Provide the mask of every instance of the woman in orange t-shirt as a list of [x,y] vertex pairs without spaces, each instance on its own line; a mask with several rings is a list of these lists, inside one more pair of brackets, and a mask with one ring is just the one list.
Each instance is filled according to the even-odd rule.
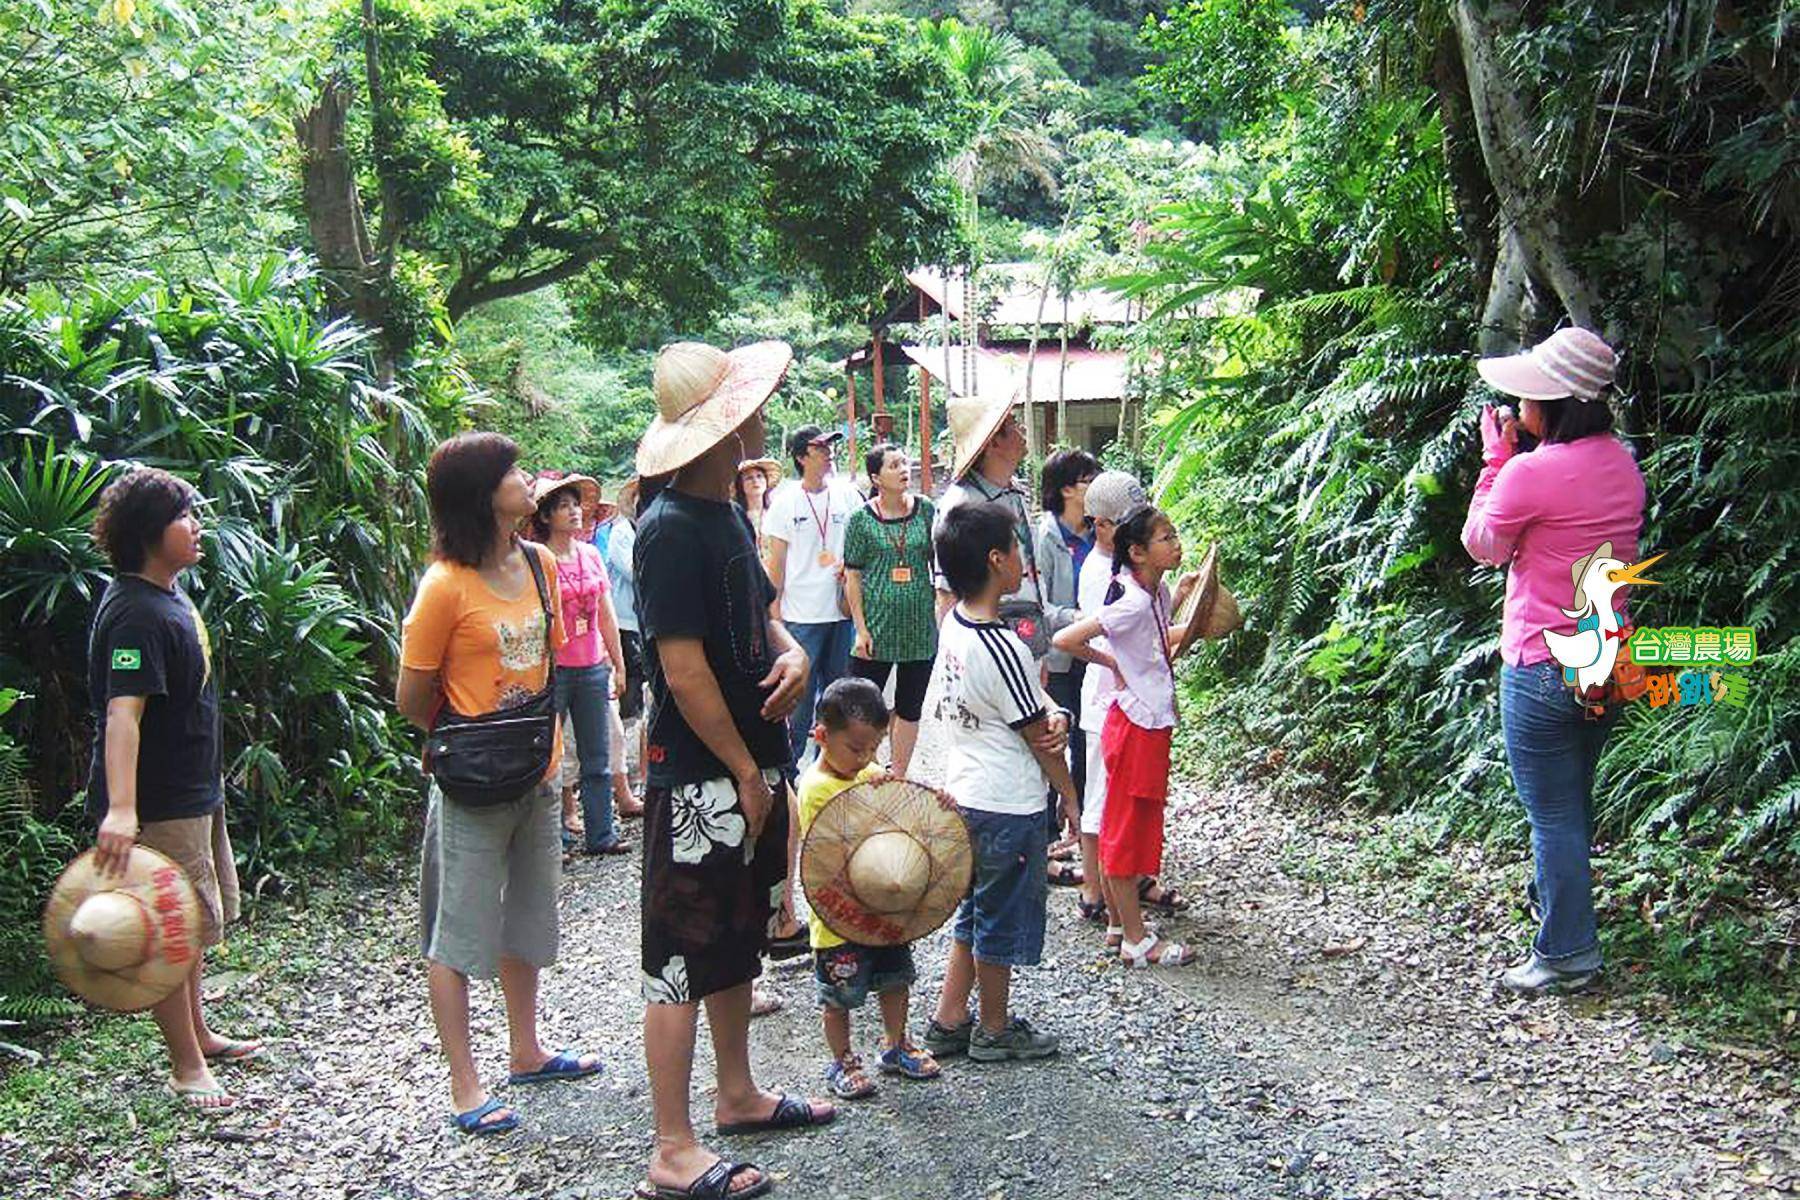
[[[499,977],[508,1008],[512,1083],[581,1077],[601,1070],[598,1056],[545,1051],[538,1038],[536,1015],[538,972],[557,957],[556,893],[560,871],[559,799],[554,786],[559,744],[546,759],[544,781],[515,802],[470,808],[447,799],[433,782],[428,802],[421,868],[421,921],[433,1019],[449,1063],[453,1120],[464,1133],[493,1134],[517,1127],[517,1113],[485,1092],[471,1056],[467,979]],[[404,624],[397,706],[404,717],[429,730],[443,702],[470,717],[515,707],[541,692],[548,682],[552,652],[564,642],[555,558],[544,547],[518,539],[513,531],[535,508],[514,442],[498,434],[468,432],[439,445],[428,468],[427,487],[433,523],[433,556]],[[549,591],[547,612],[525,554],[537,554]]]

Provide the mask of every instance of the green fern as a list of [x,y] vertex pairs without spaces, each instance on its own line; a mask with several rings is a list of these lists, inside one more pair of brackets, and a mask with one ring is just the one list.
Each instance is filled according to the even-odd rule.
[[16,995],[0,992],[0,1020],[28,1023],[39,1023],[70,1019],[81,1016],[85,1011],[81,1004],[62,996],[40,994]]

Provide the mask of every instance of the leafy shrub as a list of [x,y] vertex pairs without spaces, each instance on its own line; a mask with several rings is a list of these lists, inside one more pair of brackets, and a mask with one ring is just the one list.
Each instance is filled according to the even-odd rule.
[[91,737],[85,677],[86,634],[107,568],[86,534],[99,489],[127,463],[158,465],[189,479],[204,498],[205,558],[184,580],[210,628],[224,720],[228,809],[248,879],[297,877],[303,865],[349,861],[397,845],[417,791],[409,741],[390,704],[400,621],[422,562],[425,521],[421,468],[433,444],[460,421],[468,386],[453,365],[426,359],[395,387],[380,387],[371,371],[366,331],[322,316],[325,301],[305,260],[272,258],[245,272],[192,282],[141,280],[0,298],[0,443],[9,464],[0,475],[0,681],[32,696],[6,717],[10,739],[0,743],[0,819],[23,852],[9,857],[4,893],[30,920],[0,919],[9,928],[35,929],[35,911],[55,871],[90,838],[75,802],[85,786]]
[[[1517,840],[1524,823],[1505,765],[1496,700],[1502,575],[1469,562],[1458,537],[1478,465],[1476,411],[1484,399],[1470,367],[1487,275],[1470,267],[1481,229],[1459,228],[1444,134],[1445,81],[1403,54],[1425,30],[1371,4],[1367,28],[1326,20],[1297,38],[1281,120],[1243,126],[1239,148],[1254,173],[1215,179],[1166,211],[1145,245],[1150,266],[1122,282],[1153,309],[1138,348],[1161,355],[1169,403],[1158,417],[1162,495],[1182,521],[1222,546],[1226,575],[1250,617],[1246,631],[1203,652],[1185,675],[1209,738],[1237,743],[1239,762],[1277,791],[1312,806],[1425,812],[1441,832]],[[1734,127],[1764,100],[1744,92],[1714,51],[1690,44],[1674,89],[1654,65],[1631,84],[1671,109],[1681,136],[1628,119],[1658,150],[1615,139],[1590,151],[1688,174],[1693,192],[1620,193],[1613,208],[1589,202],[1583,220],[1612,223],[1581,258],[1622,354],[1620,431],[1638,457],[1650,492],[1643,552],[1666,551],[1658,588],[1634,595],[1634,618],[1647,625],[1752,625],[1759,641],[1747,707],[1672,711],[1634,705],[1611,740],[1596,788],[1596,836],[1633,864],[1628,885],[1606,885],[1608,935],[1684,999],[1744,997],[1743,1010],[1765,1020],[1782,995],[1778,896],[1800,868],[1800,695],[1795,685],[1800,613],[1800,466],[1792,334],[1797,292],[1780,282],[1799,258],[1800,224],[1780,217],[1781,180],[1719,169]],[[1630,69],[1634,58],[1561,45],[1575,60],[1541,68],[1569,96]],[[1537,115],[1553,159],[1590,133],[1553,99]],[[1772,265],[1767,290],[1732,283],[1759,253]],[[1229,5],[1171,9],[1171,19],[1212,20]],[[1255,300],[1238,312],[1207,307],[1248,288]],[[1652,19],[1620,28],[1620,40],[1653,36]],[[1718,211],[1759,213],[1750,224],[1717,222]],[[1556,49],[1550,25],[1524,56]],[[1525,60],[1521,89],[1543,83]]]

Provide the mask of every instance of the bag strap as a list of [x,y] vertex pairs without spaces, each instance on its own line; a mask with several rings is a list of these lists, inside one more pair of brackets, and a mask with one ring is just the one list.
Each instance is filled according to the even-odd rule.
[[[1045,607],[1047,602],[1035,558],[1035,543],[1037,531],[1027,515],[1026,526],[1028,536],[1026,545],[1023,547],[1026,563],[1029,569],[1039,607]],[[1023,495],[1016,489],[1009,489],[1016,495],[1020,495],[1021,508],[1026,508]]]
[[552,625],[554,621],[545,573],[537,551],[537,544],[515,537],[515,543],[521,550],[529,567],[545,618],[545,649],[547,668],[546,689],[552,686],[555,672],[555,657],[552,642]]
[[[1037,604],[1042,608],[1046,603],[1040,576],[1035,559],[1035,540],[1037,531],[1031,519],[1024,492],[1010,483],[1001,489],[990,493],[987,480],[976,473],[977,486],[986,501],[1001,502],[1003,497],[1017,497],[1027,534],[1021,549],[1033,584]],[[1010,499],[1004,501],[1010,508]]]

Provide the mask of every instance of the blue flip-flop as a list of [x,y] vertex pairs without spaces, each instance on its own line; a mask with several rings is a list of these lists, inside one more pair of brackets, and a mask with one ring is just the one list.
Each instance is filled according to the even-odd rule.
[[555,1054],[535,1071],[524,1073],[515,1072],[509,1075],[509,1084],[525,1084],[559,1080],[576,1079],[599,1073],[604,1067],[598,1062],[591,1066],[582,1066],[581,1055],[565,1050]]
[[509,1109],[507,1116],[496,1121],[483,1121],[495,1111],[509,1107],[497,1098],[492,1097],[474,1109],[461,1113],[453,1114],[452,1119],[457,1128],[466,1134],[481,1136],[503,1133],[516,1128],[520,1123],[517,1113]]

